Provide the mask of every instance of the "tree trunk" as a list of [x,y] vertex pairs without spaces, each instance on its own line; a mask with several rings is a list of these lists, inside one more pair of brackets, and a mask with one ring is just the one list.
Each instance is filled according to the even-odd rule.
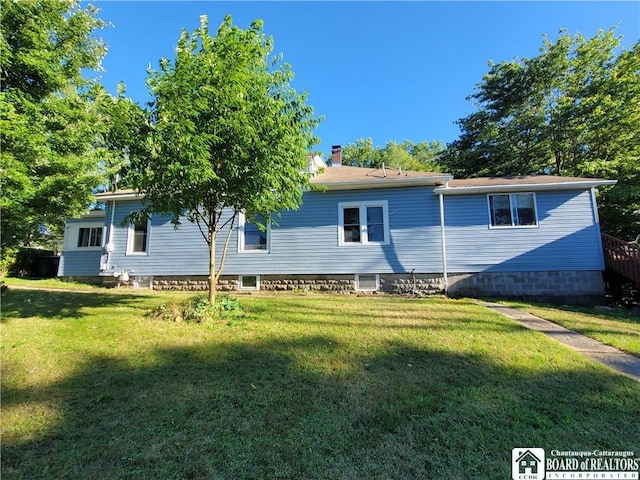
[[215,265],[216,259],[215,255],[216,245],[216,232],[212,229],[209,233],[209,297],[209,301],[211,305],[215,305],[216,295],[216,287],[217,281],[215,269]]

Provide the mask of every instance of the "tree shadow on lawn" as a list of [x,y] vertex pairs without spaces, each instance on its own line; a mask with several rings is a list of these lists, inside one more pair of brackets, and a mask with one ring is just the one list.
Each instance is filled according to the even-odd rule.
[[122,306],[135,306],[139,304],[142,315],[147,307],[143,303],[145,296],[137,294],[119,294],[108,292],[87,293],[83,292],[68,292],[44,290],[27,290],[11,289],[2,297],[2,322],[20,318],[26,318],[35,316],[53,319],[77,318],[85,315],[82,309],[91,308]]
[[3,391],[3,409],[53,403],[59,412],[57,423],[34,437],[22,438],[6,428],[2,456],[2,471],[4,479],[118,479],[139,478],[205,479],[444,478],[510,478],[511,448],[534,447],[563,450],[640,450],[640,390],[636,383],[595,364],[585,363],[577,356],[564,365],[529,371],[493,364],[484,357],[417,348],[398,342],[389,343],[383,354],[362,355],[346,366],[337,361],[348,346],[329,337],[311,336],[288,341],[278,340],[240,344],[218,344],[156,350],[153,364],[140,367],[125,359],[102,356],[91,359],[70,378],[45,389]]
[[[252,304],[247,309],[247,313],[256,314],[267,321],[291,324],[353,328],[379,328],[389,330],[413,329],[422,330],[447,330],[514,332],[523,331],[525,328],[515,322],[496,322],[494,316],[484,319],[478,318],[479,307],[475,303],[457,300],[456,303],[444,304],[445,308],[440,311],[431,311],[426,301],[412,303],[412,299],[380,297],[381,305],[379,310],[372,309],[372,303],[367,310],[359,311],[350,310],[347,314],[340,305],[328,306],[321,302],[305,304],[303,300],[296,298],[289,300],[278,299],[277,306]],[[389,298],[403,301],[396,310],[390,310]],[[335,320],[345,316],[349,316],[340,320]]]

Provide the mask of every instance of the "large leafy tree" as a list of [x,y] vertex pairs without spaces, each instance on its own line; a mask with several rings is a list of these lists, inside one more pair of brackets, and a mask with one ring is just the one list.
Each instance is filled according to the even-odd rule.
[[345,146],[343,150],[343,161],[344,165],[378,168],[384,167],[418,171],[439,171],[437,160],[438,156],[444,148],[443,143],[435,141],[415,143],[409,140],[401,142],[390,141],[383,147],[374,146],[371,138],[357,140]]
[[489,71],[469,98],[477,104],[477,111],[460,120],[461,137],[448,146],[440,160],[445,169],[458,176],[534,174],[550,174],[598,177],[618,180],[618,185],[601,189],[601,217],[603,229],[617,235],[636,238],[640,224],[637,212],[640,205],[640,43],[618,54],[620,39],[610,30],[600,32],[591,39],[562,32],[554,43],[545,37],[539,55],[533,58],[509,61],[490,65]]
[[102,134],[100,138],[105,155],[100,165],[105,183],[102,187],[111,190],[130,188],[134,187],[133,177],[130,173],[132,159],[149,158],[151,154],[151,140],[150,135],[152,128],[150,123],[149,112],[126,96],[125,84],[119,83],[116,96],[102,95],[98,102],[104,126]]
[[104,161],[104,151],[97,145],[103,128],[102,113],[96,101],[104,92],[96,81],[83,76],[85,69],[98,69],[107,47],[94,34],[95,30],[105,27],[105,23],[97,17],[97,9],[90,6],[83,8],[74,0],[28,0],[22,1],[2,0],[0,11],[0,136],[2,151],[0,155],[2,199],[2,247],[38,243],[43,234],[60,236],[65,218],[82,213],[90,203],[92,191],[101,181],[100,163]]
[[303,190],[310,182],[305,172],[307,151],[316,141],[313,131],[319,121],[305,103],[306,95],[295,92],[290,83],[293,76],[290,66],[272,54],[272,39],[262,32],[262,22],[256,20],[246,31],[234,26],[230,15],[225,18],[214,37],[210,36],[207,18],[202,16],[200,28],[189,34],[185,30],[179,39],[174,60],[161,59],[159,71],[151,71],[148,83],[153,100],[151,110],[151,155],[132,158],[129,176],[136,188],[145,193],[143,216],[155,212],[170,214],[176,227],[185,219],[198,224],[210,250],[209,273],[210,301],[215,304],[216,284],[224,264],[224,258],[216,259],[216,239],[221,229],[228,228],[224,252],[237,214],[243,211],[248,220],[264,225],[278,211],[298,208],[301,202]]

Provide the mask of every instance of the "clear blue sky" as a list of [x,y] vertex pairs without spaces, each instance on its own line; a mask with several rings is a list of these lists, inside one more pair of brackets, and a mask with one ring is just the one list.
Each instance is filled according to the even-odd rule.
[[538,55],[544,33],[554,41],[561,29],[591,37],[600,29],[616,28],[616,33],[623,36],[622,46],[629,48],[640,39],[640,2],[460,2],[338,2],[241,2],[211,1],[189,2],[149,1],[96,1],[102,19],[112,23],[113,27],[99,32],[110,48],[103,62],[102,82],[110,92],[115,93],[117,82],[124,81],[130,98],[141,103],[149,100],[145,84],[147,66],[157,67],[160,57],[171,58],[182,28],[191,31],[199,27],[199,15],[208,14],[211,31],[215,31],[226,14],[231,14],[236,25],[246,29],[254,18],[264,20],[264,31],[275,39],[275,52],[281,52],[296,74],[294,86],[309,93],[308,102],[325,120],[316,131],[322,142],[316,148],[328,154],[333,144],[347,145],[359,138],[371,137],[376,145],[383,146],[390,140],[440,140],[448,143],[458,138],[459,130],[455,121],[475,110],[467,99],[488,69],[488,63]]

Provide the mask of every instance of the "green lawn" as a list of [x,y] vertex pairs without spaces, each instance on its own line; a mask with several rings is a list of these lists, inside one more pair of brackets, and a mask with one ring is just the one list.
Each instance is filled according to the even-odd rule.
[[63,281],[57,278],[37,279],[10,277],[2,277],[0,280],[8,286],[49,289],[47,288],[70,290],[77,290],[81,291],[92,290],[105,290],[104,287],[69,281]]
[[429,299],[418,300],[381,296],[241,296],[243,313],[208,325],[158,321],[145,313],[175,296],[155,293],[133,295],[115,290],[92,293],[46,292],[11,289],[2,297],[2,479],[470,479],[509,479],[512,447],[536,447],[561,450],[640,450],[640,385],[484,307],[463,300]]
[[636,356],[640,357],[640,316],[631,313],[621,309],[617,309],[611,312],[601,312],[588,308],[573,308],[531,304],[516,302],[506,302],[510,305],[583,334],[604,343]]

